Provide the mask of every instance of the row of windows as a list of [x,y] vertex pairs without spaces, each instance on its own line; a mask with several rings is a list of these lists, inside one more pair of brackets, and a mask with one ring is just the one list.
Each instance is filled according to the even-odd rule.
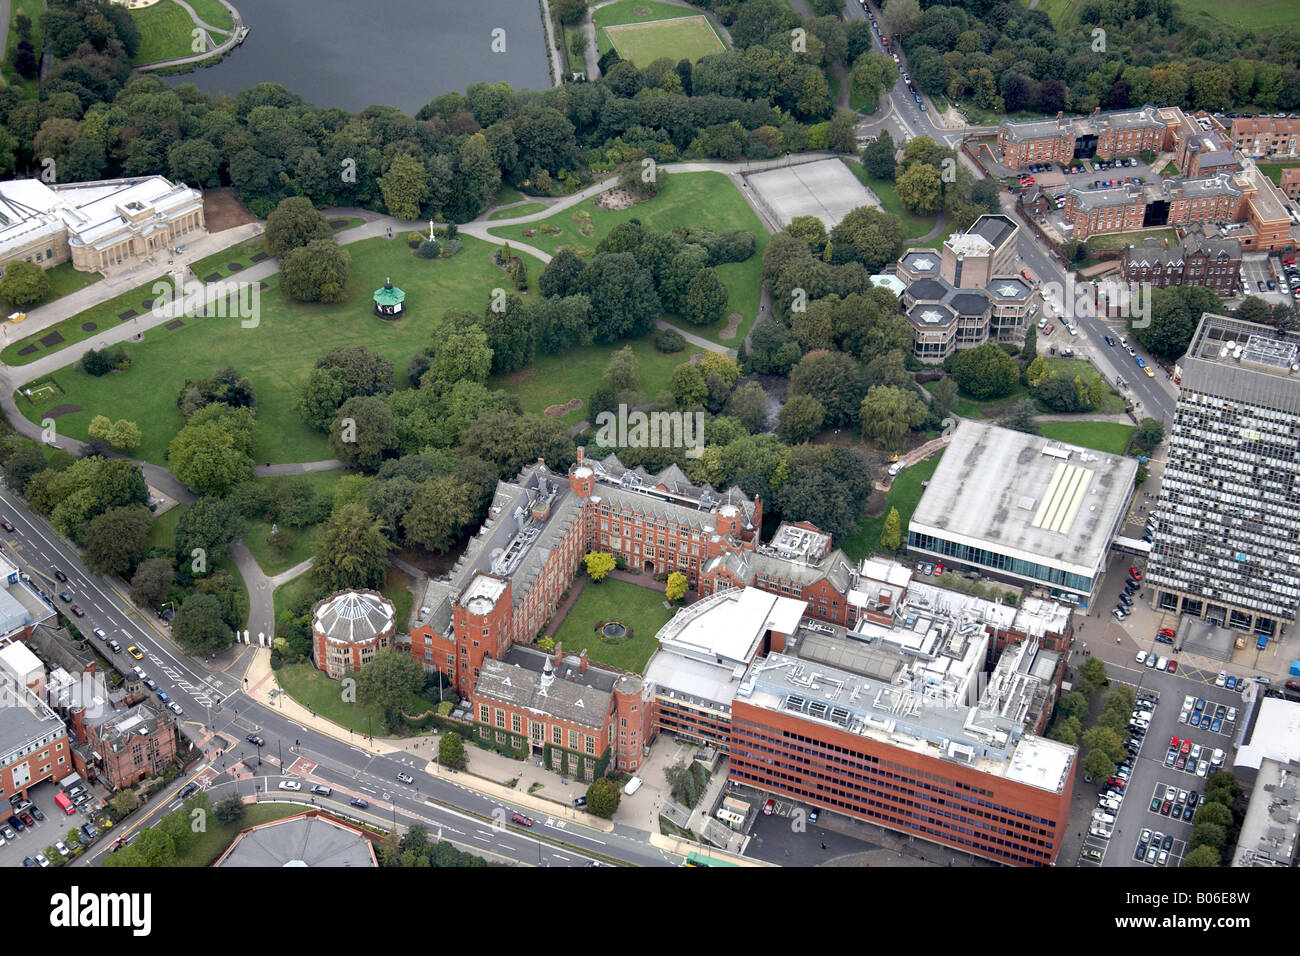
[[1000,570],[1017,576],[1050,583],[1085,593],[1091,593],[1092,578],[1017,558],[1012,557],[993,551],[953,542],[916,531],[909,531],[909,548],[934,552],[967,563]]

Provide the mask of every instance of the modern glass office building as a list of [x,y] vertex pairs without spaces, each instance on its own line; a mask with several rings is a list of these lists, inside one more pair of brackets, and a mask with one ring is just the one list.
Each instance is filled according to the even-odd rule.
[[1300,600],[1300,339],[1281,335],[1275,329],[1206,312],[1180,365],[1182,383],[1155,520],[1154,544],[1146,578],[1157,608],[1189,614],[1239,631],[1274,637],[1295,620]]
[[1072,596],[1085,602],[1095,594],[1113,539],[1121,527],[1133,493],[1137,460],[1110,455],[985,423],[966,420],[959,425],[911,519],[908,540],[909,549],[951,565],[971,567],[991,576],[1042,589],[1057,597]]

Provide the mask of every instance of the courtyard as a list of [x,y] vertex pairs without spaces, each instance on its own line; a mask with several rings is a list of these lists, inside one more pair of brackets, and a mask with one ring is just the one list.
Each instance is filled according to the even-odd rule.
[[[598,583],[582,578],[586,585],[553,636],[566,656],[586,650],[589,661],[640,675],[657,647],[656,636],[659,630],[677,612],[664,607],[665,598],[663,592],[654,588],[611,578]],[[611,641],[597,631],[598,625],[616,621],[629,629],[629,635]]]

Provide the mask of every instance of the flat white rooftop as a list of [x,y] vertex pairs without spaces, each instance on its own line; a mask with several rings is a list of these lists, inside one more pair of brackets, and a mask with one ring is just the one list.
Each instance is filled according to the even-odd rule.
[[985,423],[963,420],[959,425],[911,519],[909,529],[1090,577],[1098,574],[1131,496],[1138,465],[1136,460],[1066,444]]
[[1265,758],[1285,763],[1300,760],[1300,704],[1282,698],[1262,697],[1258,704],[1258,714],[1248,743],[1239,748],[1234,764],[1258,769]]
[[830,159],[766,170],[746,177],[760,200],[784,228],[797,216],[811,215],[821,220],[828,230],[839,223],[851,211],[862,206],[881,209],[878,198],[858,180],[845,164],[838,159]]

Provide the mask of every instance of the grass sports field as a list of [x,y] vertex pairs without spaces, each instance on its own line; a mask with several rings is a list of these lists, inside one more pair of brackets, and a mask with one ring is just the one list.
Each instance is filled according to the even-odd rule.
[[643,68],[662,56],[676,61],[685,58],[694,61],[704,56],[724,51],[726,47],[704,15],[692,15],[689,8],[676,5],[638,0],[627,0],[597,9],[594,14],[594,22],[597,29],[598,51],[603,54],[612,45],[622,57]]
[[[679,226],[700,226],[716,230],[743,229],[756,237],[756,252],[746,262],[718,265],[717,276],[727,287],[730,295],[724,318],[710,327],[698,327],[669,318],[679,328],[732,348],[746,335],[758,313],[762,256],[770,236],[740,192],[724,174],[715,172],[668,174],[657,197],[622,210],[599,209],[595,197],[538,222],[490,229],[493,235],[517,243],[527,243],[552,255],[567,244],[583,257],[593,254],[599,241],[617,225],[630,219],[638,219],[648,228],[665,232]],[[735,336],[722,338],[731,313],[738,313],[743,317]],[[541,266],[529,260],[530,271]],[[533,236],[524,236],[525,229],[532,229]]]

